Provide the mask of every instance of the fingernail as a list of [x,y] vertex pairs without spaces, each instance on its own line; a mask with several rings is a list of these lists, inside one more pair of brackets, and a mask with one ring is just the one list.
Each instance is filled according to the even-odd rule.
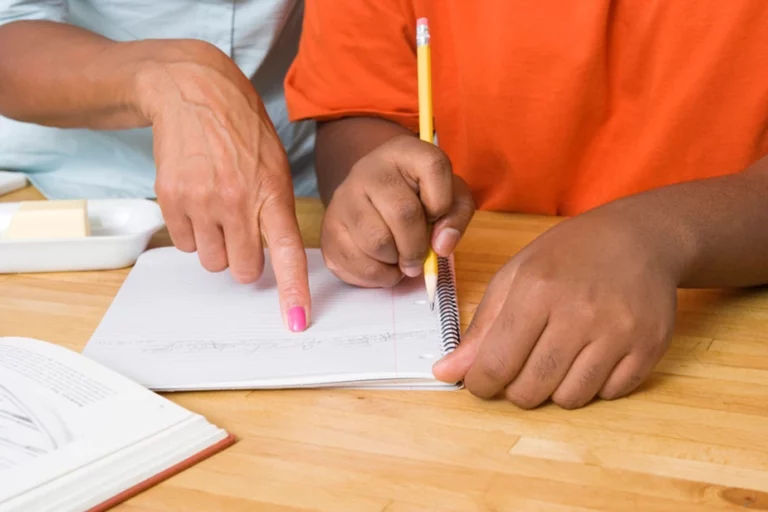
[[408,267],[401,267],[401,271],[407,276],[411,278],[412,278],[416,277],[420,275],[422,271],[422,268],[418,266],[410,266]]
[[306,313],[304,308],[299,306],[289,308],[288,315],[288,319],[289,329],[293,332],[303,332],[306,328]]
[[434,246],[435,251],[441,255],[446,256],[452,253],[461,238],[461,234],[457,229],[448,227],[440,231],[436,238]]
[[435,377],[439,378],[443,376],[438,377],[438,375],[444,373],[449,366],[449,356],[444,356],[444,357],[435,362],[432,367],[432,371]]

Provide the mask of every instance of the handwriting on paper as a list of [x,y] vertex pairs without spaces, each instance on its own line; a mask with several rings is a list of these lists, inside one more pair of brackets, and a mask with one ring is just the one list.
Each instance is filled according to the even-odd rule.
[[419,340],[435,333],[430,330],[420,330],[406,333],[358,334],[344,336],[322,337],[311,337],[300,339],[295,337],[275,338],[268,341],[257,339],[244,339],[227,341],[199,339],[195,340],[185,339],[143,340],[104,340],[100,344],[156,355],[173,354],[239,353],[244,354],[281,350],[294,351],[298,350],[309,351],[321,348],[331,348],[355,346],[368,346],[392,343],[396,336],[397,342],[406,343],[410,340]]

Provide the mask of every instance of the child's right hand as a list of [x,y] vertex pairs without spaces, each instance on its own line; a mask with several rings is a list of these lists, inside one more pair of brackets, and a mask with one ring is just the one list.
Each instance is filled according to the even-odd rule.
[[[461,178],[453,175],[449,158],[437,147],[411,136],[404,135],[395,137],[369,153],[356,163],[343,183],[337,188],[327,209],[322,227],[321,244],[326,264],[339,278],[351,284],[368,287],[389,287],[398,283],[404,276],[415,277],[421,274],[430,242],[434,251],[441,256],[448,256],[454,250],[473,215],[475,206],[468,188]],[[430,240],[428,223],[435,223]]]

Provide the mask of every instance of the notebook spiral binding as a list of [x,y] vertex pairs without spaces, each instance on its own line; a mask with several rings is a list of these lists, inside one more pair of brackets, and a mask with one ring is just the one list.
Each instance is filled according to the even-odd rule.
[[438,317],[441,333],[441,339],[443,355],[453,351],[457,348],[460,342],[460,325],[454,268],[453,255],[448,258],[438,257],[438,275],[435,307],[438,309]]

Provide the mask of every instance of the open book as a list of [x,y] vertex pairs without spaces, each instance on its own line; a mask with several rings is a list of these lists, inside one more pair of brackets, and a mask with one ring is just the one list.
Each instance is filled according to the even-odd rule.
[[304,333],[290,333],[281,318],[275,280],[268,256],[263,277],[254,285],[238,285],[227,272],[212,274],[202,268],[196,254],[187,254],[170,247],[147,251],[137,261],[83,353],[154,390],[245,389],[340,386],[388,388],[457,389],[458,384],[435,381],[431,365],[459,344],[459,323],[452,259],[439,259],[436,311],[429,310],[423,279],[406,279],[393,289],[364,289],[344,284],[325,267],[320,250],[307,249],[310,284],[313,300],[311,324]]
[[23,338],[0,338],[0,512],[105,510],[233,443],[234,438],[196,414],[190,412],[70,350],[40,341]]

